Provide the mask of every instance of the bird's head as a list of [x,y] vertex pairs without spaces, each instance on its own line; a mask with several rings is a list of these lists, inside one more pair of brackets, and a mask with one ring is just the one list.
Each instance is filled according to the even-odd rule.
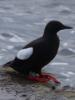
[[51,34],[49,33],[53,34],[56,34],[58,31],[66,29],[72,29],[72,27],[65,25],[58,21],[53,21],[55,20],[51,21],[46,25],[44,32],[44,34],[49,34],[47,33]]

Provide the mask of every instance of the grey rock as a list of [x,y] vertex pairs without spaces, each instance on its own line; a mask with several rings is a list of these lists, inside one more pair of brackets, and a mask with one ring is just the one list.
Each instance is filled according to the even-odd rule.
[[32,82],[25,79],[24,77],[13,71],[14,72],[10,71],[10,72],[5,70],[1,70],[0,68],[0,100],[67,100],[67,98],[62,95],[58,94],[57,94],[48,87],[43,84],[37,83]]

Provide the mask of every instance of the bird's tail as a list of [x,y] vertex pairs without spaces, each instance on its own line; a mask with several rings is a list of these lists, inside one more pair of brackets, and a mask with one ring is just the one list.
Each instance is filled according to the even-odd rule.
[[5,67],[11,66],[13,61],[10,61],[6,63],[2,66]]

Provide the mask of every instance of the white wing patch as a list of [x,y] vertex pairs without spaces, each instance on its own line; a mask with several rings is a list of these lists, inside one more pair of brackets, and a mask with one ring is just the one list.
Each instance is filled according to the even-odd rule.
[[29,57],[30,59],[30,57],[33,53],[33,48],[31,46],[30,48],[26,48],[21,50],[17,53],[17,58],[21,60],[27,60]]

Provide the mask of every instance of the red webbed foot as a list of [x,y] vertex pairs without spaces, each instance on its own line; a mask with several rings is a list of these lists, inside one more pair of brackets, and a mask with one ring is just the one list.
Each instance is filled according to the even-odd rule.
[[57,84],[60,84],[60,81],[58,80],[57,79],[53,74],[43,73],[42,72],[41,76],[47,79],[49,80],[47,81],[52,81]]
[[56,77],[51,74],[43,73],[39,75],[40,74],[30,73],[28,77],[29,80],[37,82],[46,83],[53,82],[55,84],[60,84],[60,82],[55,78]]

